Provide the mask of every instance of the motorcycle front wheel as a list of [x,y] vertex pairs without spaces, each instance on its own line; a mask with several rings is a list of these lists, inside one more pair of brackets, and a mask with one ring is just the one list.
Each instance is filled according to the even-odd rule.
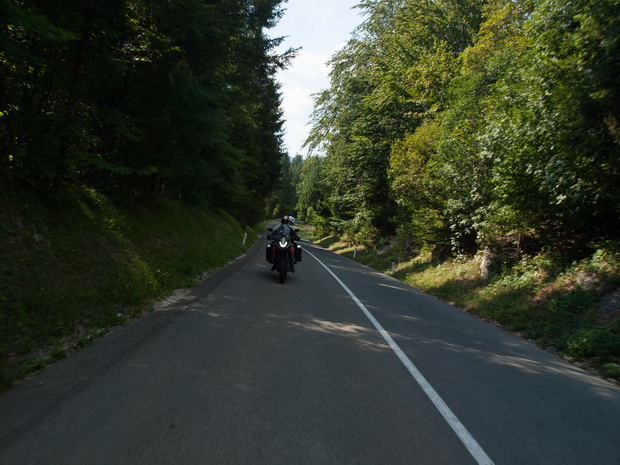
[[284,284],[286,279],[288,268],[287,257],[280,257],[279,260],[279,264],[278,268],[280,280],[280,283]]

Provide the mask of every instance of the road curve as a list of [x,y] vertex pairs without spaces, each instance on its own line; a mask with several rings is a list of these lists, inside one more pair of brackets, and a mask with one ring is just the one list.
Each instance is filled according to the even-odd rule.
[[306,242],[303,261],[283,286],[264,260],[264,237],[247,255],[209,277],[178,302],[151,313],[49,368],[46,372],[0,395],[0,463],[4,464],[387,464],[620,464],[620,390],[507,333],[393,279]]

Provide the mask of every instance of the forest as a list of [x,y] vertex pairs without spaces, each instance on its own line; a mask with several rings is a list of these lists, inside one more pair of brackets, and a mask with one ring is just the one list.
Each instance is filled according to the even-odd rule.
[[277,0],[0,0],[0,283],[0,390],[152,309],[154,303],[195,284],[203,277],[243,253],[257,233],[250,227],[260,223],[281,197],[280,180],[288,155],[282,150],[282,120],[280,88],[275,76],[295,55],[295,50],[275,52],[282,39],[267,35],[284,12]]
[[297,207],[299,216],[317,225],[324,233],[337,232],[358,243],[370,243],[379,237],[396,236],[413,251],[431,249],[440,256],[464,254],[511,245],[520,254],[556,250],[572,258],[580,256],[591,244],[617,239],[620,228],[620,3],[616,0],[367,0],[359,3],[365,19],[345,46],[331,58],[331,86],[316,96],[311,135],[306,143],[312,153],[298,170]]
[[307,158],[290,158],[282,149],[283,122],[276,73],[295,57],[295,49],[278,56],[274,49],[283,41],[266,33],[285,12],[282,0],[93,0],[78,2],[63,0],[2,0],[0,7],[2,66],[0,73],[0,182],[5,189],[51,191],[67,185],[90,186],[106,195],[148,199],[165,197],[228,211],[247,225],[286,207],[326,232],[337,231],[360,243],[395,234],[415,249],[431,248],[441,253],[472,253],[508,239],[534,251],[558,246],[578,252],[589,244],[616,238],[620,226],[619,151],[620,72],[620,3],[615,0],[364,0],[358,6],[365,18],[346,45],[331,58],[331,86],[316,96]]
[[[297,50],[276,51],[282,40],[267,33],[285,13],[285,0],[0,0],[0,389],[137,316],[176,289],[194,284],[199,274],[225,264],[248,246],[242,240],[260,221],[285,212],[309,223],[317,239],[333,236],[370,251],[364,260],[383,260],[397,278],[576,359],[589,358],[611,363],[607,376],[620,380],[620,234],[620,0],[360,0],[363,21],[331,61],[330,86],[316,95],[307,157],[283,151],[284,125],[277,72],[291,64]],[[422,269],[442,279],[426,284],[411,275]],[[486,276],[479,274],[477,259],[494,263]],[[387,241],[394,249],[387,259],[377,254]],[[606,298],[608,311],[594,310]]]
[[265,33],[282,16],[281,0],[1,0],[0,5],[0,183],[13,191],[53,192],[71,186],[89,186],[104,194],[146,200],[164,197],[226,210],[248,225],[264,217],[264,204],[255,200],[268,198],[280,177],[284,154],[281,147],[282,127],[279,87],[274,75],[295,55],[294,49],[278,56],[273,50],[283,39],[271,38]]

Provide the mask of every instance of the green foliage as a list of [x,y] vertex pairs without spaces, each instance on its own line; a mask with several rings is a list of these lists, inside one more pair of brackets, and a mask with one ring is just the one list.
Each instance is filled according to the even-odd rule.
[[[291,159],[287,156],[284,156],[282,162],[282,174],[279,182],[280,188],[274,191],[272,197],[269,201],[268,209],[273,217],[279,218],[283,215],[292,215],[299,218],[298,207],[298,196],[297,187],[300,183],[304,161],[300,154]],[[302,218],[307,218],[305,211]]]
[[402,239],[414,242],[417,250],[440,244],[445,235],[446,223],[444,215],[446,198],[446,192],[444,181],[438,176],[433,167],[440,135],[439,126],[436,122],[428,120],[416,129],[414,133],[394,143],[391,153],[389,173],[391,184],[392,194],[396,202],[401,208],[398,214],[399,225],[397,229],[398,236]]
[[429,165],[433,160],[439,140],[439,125],[433,121],[427,121],[416,129],[414,133],[394,143],[391,151],[389,172],[393,195],[399,205],[415,211],[420,206],[441,208],[443,191],[438,180],[433,176],[432,169]]
[[[574,258],[583,257],[589,241],[616,237],[620,226],[620,196],[617,185],[620,150],[618,143],[619,82],[618,56],[620,7],[617,1],[503,0],[488,3],[469,0],[421,1],[417,0],[385,0],[360,4],[367,18],[346,46],[332,58],[331,87],[320,94],[315,102],[314,125],[308,144],[325,153],[320,199],[304,200],[306,209],[322,210],[321,221],[354,237],[369,226],[388,236],[395,232],[421,247],[431,244],[442,247],[449,243],[453,253],[471,253],[518,236],[539,250],[559,247]],[[303,185],[304,192],[312,192],[312,186]]]
[[[486,288],[480,292],[481,300],[473,299],[470,304],[475,311],[500,322],[509,329],[520,332],[529,338],[537,340],[542,346],[549,347],[575,359],[593,358],[599,361],[615,360],[620,356],[620,328],[617,320],[608,322],[597,312],[597,305],[600,299],[600,291],[593,287],[594,283],[601,288],[613,286],[620,271],[620,257],[614,244],[601,244],[591,256],[576,264],[568,265],[544,255],[523,259],[515,266],[508,268]],[[498,302],[494,296],[513,293],[512,298]],[[517,300],[515,294],[523,297]]]
[[620,365],[619,365],[615,363],[607,363],[602,366],[602,371],[601,369],[602,375],[606,378],[611,378],[620,379]]
[[[379,2],[366,2],[361,5],[368,17],[347,46],[333,57],[332,86],[318,97],[315,104],[314,127],[309,139],[311,146],[326,150],[327,185],[331,202],[330,215],[338,219],[352,237],[361,234],[368,238],[370,229],[392,232],[403,221],[419,217],[418,212],[438,211],[437,216],[442,217],[443,192],[437,177],[431,170],[429,161],[436,146],[437,125],[433,122],[445,107],[447,100],[447,89],[456,69],[458,55],[470,42],[480,20],[480,5],[475,2],[451,1],[436,2],[383,0]],[[415,144],[430,144],[431,148],[416,149]],[[432,185],[432,190],[428,193],[425,188]],[[394,201],[406,209],[404,213]]]
[[327,193],[329,189],[325,181],[325,171],[326,167],[324,158],[313,156],[305,159],[299,175],[299,180],[296,185],[298,202],[296,208],[300,217],[306,221],[311,222],[316,224],[322,218],[329,217],[330,211],[329,201]]
[[509,205],[523,216],[529,227],[536,228],[549,235],[570,234],[577,237],[609,233],[617,229],[618,207],[617,191],[614,187],[617,177],[616,168],[619,154],[617,134],[612,122],[617,118],[615,103],[615,84],[604,76],[618,72],[617,61],[610,59],[609,43],[598,43],[597,36],[618,37],[618,5],[613,2],[572,2],[568,8],[563,2],[547,1],[538,5],[532,18],[526,23],[524,49],[516,55],[513,67],[497,83],[490,105],[489,122],[482,132],[483,149],[493,161],[495,191],[501,203]]
[[61,184],[87,184],[108,193],[124,192],[138,198],[166,197],[228,209],[249,221],[262,216],[263,204],[278,177],[282,156],[279,90],[273,75],[295,54],[291,49],[279,57],[272,52],[282,39],[269,39],[263,31],[273,26],[281,15],[280,0],[259,0],[249,3],[241,0],[187,1],[170,2],[162,0],[75,2],[65,0],[25,1],[4,0],[1,5],[0,52],[3,64],[0,73],[0,174],[14,188],[54,189]]

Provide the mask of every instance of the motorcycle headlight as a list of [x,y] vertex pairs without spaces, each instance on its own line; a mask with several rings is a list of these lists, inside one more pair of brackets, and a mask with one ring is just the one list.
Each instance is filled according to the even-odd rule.
[[280,248],[287,248],[289,244],[286,238],[285,237],[281,237],[279,240],[278,244]]

